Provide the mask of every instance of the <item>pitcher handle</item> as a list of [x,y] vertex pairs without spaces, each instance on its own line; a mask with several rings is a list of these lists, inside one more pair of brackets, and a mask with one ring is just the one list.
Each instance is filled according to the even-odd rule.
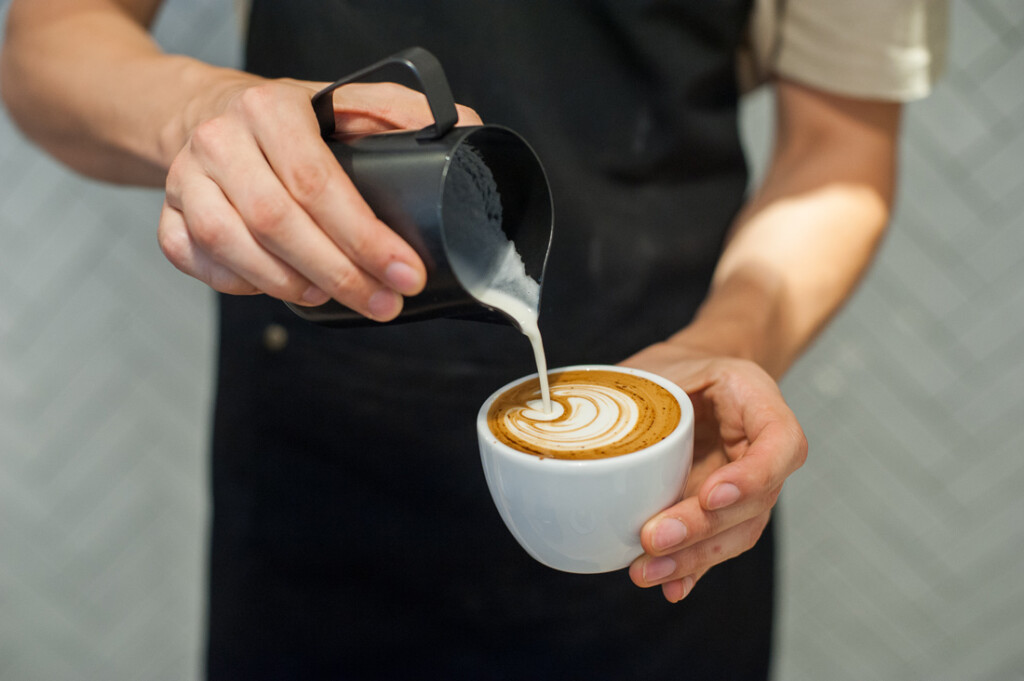
[[455,126],[458,116],[451,91],[440,62],[432,53],[421,47],[412,47],[395,54],[363,69],[340,79],[316,93],[312,102],[322,136],[326,138],[336,133],[332,93],[338,87],[361,79],[390,65],[404,66],[415,76],[428,103],[434,122],[417,132],[416,139],[431,140],[440,138]]

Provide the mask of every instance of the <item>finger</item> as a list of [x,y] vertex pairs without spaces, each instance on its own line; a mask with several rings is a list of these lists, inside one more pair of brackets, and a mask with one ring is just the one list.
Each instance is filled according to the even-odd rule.
[[394,83],[353,83],[337,88],[333,94],[336,129],[340,135],[361,135],[403,129],[417,129],[433,123],[433,119],[426,97],[421,93]]
[[457,126],[462,126],[483,125],[483,121],[477,112],[473,109],[464,105],[456,104],[456,108],[458,116]]
[[266,116],[254,116],[251,122],[259,146],[271,167],[288,192],[316,224],[320,226],[355,265],[398,293],[413,296],[422,290],[426,279],[425,267],[411,246],[377,218],[352,183],[326,145],[320,140],[314,116],[301,100],[290,99],[278,102],[281,109],[277,114],[283,120],[293,121],[293,130],[287,135],[281,135],[281,126],[269,125]]
[[768,516],[775,505],[782,487],[778,487],[773,491],[719,511],[709,511],[701,507],[697,499],[692,498],[652,518],[641,530],[641,543],[646,554],[652,557],[668,556],[698,545],[703,545],[725,535],[737,527],[747,525],[754,519]]
[[188,196],[182,199],[182,215],[192,242],[214,262],[235,273],[264,293],[280,299],[308,305],[322,304],[330,297],[314,285],[305,277],[261,246],[247,229],[240,216],[217,185],[205,175],[193,174],[180,191]]
[[[334,91],[333,99],[336,127],[340,135],[362,135],[398,129],[417,129],[433,123],[433,116],[424,93],[393,83],[353,83],[341,87]],[[457,104],[458,125],[482,125],[480,117],[472,108]]]
[[739,555],[750,549],[760,537],[770,517],[770,511],[766,511],[706,540],[694,544],[674,553],[663,556],[654,556],[646,554],[635,560],[629,569],[630,577],[636,585],[645,588],[701,574],[716,565]]
[[280,258],[306,277],[322,291],[365,316],[382,321],[392,319],[399,313],[402,303],[400,296],[354,264],[295,201],[282,184],[246,131],[225,121],[215,119],[198,126],[189,143],[206,173],[217,183],[260,245]]
[[741,523],[774,507],[786,479],[806,458],[806,443],[800,432],[782,428],[768,427],[763,430],[760,436],[741,459],[726,464],[716,469],[701,483],[697,496],[689,497],[651,518],[641,529],[641,540],[645,550],[652,555],[663,555],[711,537]]
[[671,603],[677,603],[687,597],[692,591],[697,582],[702,575],[688,575],[683,578],[678,580],[673,580],[660,584],[664,598]]
[[191,239],[182,214],[165,202],[162,209],[158,229],[158,241],[161,249],[165,256],[177,269],[205,283],[215,290],[224,293],[236,295],[249,295],[259,293],[257,288],[240,276],[216,262],[200,249]]
[[679,580],[671,580],[661,584],[662,593],[666,600],[672,603],[677,603],[690,595],[698,582],[710,570],[703,570],[692,575],[688,575]]
[[654,556],[663,556],[710,539],[750,520],[773,508],[781,489],[781,485],[774,489],[752,494],[742,502],[717,511],[710,511],[703,507],[697,497],[690,497],[651,518],[641,530],[641,542],[647,554]]
[[783,416],[762,427],[739,458],[709,475],[702,485],[698,495],[703,507],[709,510],[720,510],[731,506],[745,499],[777,495],[784,481],[805,462],[808,448],[806,438],[793,417]]

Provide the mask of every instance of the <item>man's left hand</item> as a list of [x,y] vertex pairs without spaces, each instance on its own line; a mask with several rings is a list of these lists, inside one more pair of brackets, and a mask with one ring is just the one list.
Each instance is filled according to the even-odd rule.
[[807,455],[807,441],[792,411],[788,408],[775,381],[755,363],[741,359],[709,356],[669,342],[653,345],[622,363],[661,375],[679,384],[692,399],[696,420],[693,464],[682,500],[651,518],[642,528],[641,538],[645,553],[630,565],[630,577],[639,587],[661,586],[666,599],[673,603],[685,598],[699,579],[713,566],[749,550],[760,538],[786,478],[802,465]]

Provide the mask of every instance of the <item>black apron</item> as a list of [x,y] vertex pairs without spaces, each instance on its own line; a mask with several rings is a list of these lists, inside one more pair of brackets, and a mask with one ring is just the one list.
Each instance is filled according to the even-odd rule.
[[[505,529],[489,496],[476,451],[475,412],[487,395],[507,381],[535,370],[527,341],[511,327],[451,320],[353,330],[331,330],[306,323],[267,297],[222,297],[213,465],[214,504],[211,555],[208,667],[209,679],[610,679],[649,678],[750,679],[767,677],[772,611],[772,542],[767,534],[753,551],[713,569],[682,604],[667,604],[658,589],[638,590],[624,572],[587,576],[560,573],[532,561]],[[474,107],[485,121],[513,127],[532,143],[548,172],[555,204],[555,239],[543,292],[541,324],[550,364],[613,363],[685,326],[703,297],[727,229],[742,201],[747,175],[738,137],[734,55],[749,11],[748,0],[255,0],[250,23],[247,68],[260,75],[330,81],[408,46],[422,45],[440,58],[458,102]]]

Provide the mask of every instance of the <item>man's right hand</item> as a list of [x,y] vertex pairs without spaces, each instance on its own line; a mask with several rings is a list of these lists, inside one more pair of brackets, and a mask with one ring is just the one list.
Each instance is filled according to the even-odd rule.
[[[425,284],[425,266],[411,247],[374,216],[321,138],[310,100],[326,83],[267,79],[163,52],[147,33],[162,0],[11,0],[0,62],[3,101],[22,130],[53,156],[79,172],[105,181],[165,187],[167,193],[158,229],[160,246],[173,265],[222,292],[240,294],[264,293],[296,304],[315,305],[332,298],[374,320],[390,320],[399,314],[404,296],[419,293]],[[349,84],[333,92],[337,131],[342,135],[421,128],[433,121],[424,95],[396,84]],[[459,106],[459,123],[476,124],[481,121],[473,111]]]
[[[226,96],[221,96],[221,111],[197,124],[170,166],[158,234],[162,251],[177,268],[226,294],[264,294],[303,305],[318,305],[332,298],[370,318],[384,322],[400,314],[403,296],[419,294],[427,280],[424,265],[411,246],[375,217],[322,139],[311,104],[312,95],[326,84],[290,80],[246,80]],[[334,102],[338,133],[343,135],[422,127],[433,122],[424,95],[397,84],[352,84],[335,90]],[[480,119],[471,109],[459,107],[460,124],[479,124]]]

